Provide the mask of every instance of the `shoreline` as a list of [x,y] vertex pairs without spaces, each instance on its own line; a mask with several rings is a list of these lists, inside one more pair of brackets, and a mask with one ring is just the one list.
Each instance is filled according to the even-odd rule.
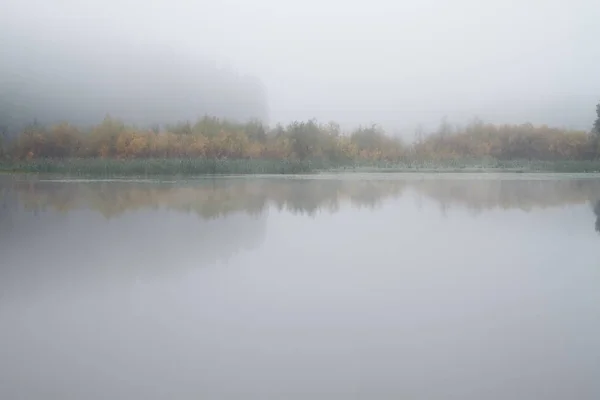
[[443,162],[419,161],[396,163],[373,163],[339,164],[318,160],[269,160],[263,159],[241,160],[229,159],[221,160],[213,159],[191,158],[193,159],[44,159],[21,161],[0,161],[0,175],[53,175],[70,178],[89,178],[94,179],[113,178],[166,177],[181,179],[221,176],[239,176],[243,177],[260,176],[323,176],[364,175],[368,176],[392,174],[414,175],[425,174],[439,175],[454,174],[488,175],[519,174],[600,175],[600,160],[578,161],[571,160],[553,161],[531,160],[512,160],[506,161],[486,160],[479,162],[471,160],[454,160]]

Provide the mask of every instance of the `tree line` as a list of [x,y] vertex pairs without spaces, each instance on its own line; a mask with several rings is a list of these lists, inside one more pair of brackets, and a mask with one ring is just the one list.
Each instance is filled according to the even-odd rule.
[[0,145],[0,157],[18,160],[48,158],[104,158],[127,159],[162,158],[269,159],[291,159],[304,160],[321,159],[340,163],[364,160],[381,161],[429,160],[436,161],[466,158],[492,158],[500,160],[528,159],[535,160],[588,160],[600,158],[600,103],[597,107],[598,117],[590,131],[563,129],[529,124],[497,125],[475,120],[463,127],[455,127],[444,121],[435,132],[416,134],[414,141],[410,142],[388,135],[376,125],[361,127],[344,133],[336,123],[323,124],[313,120],[269,127],[257,120],[242,123],[206,116],[193,123],[188,122],[149,129],[128,126],[120,120],[108,116],[98,125],[84,129],[68,123],[47,127],[35,123],[28,126],[12,140],[3,139]]

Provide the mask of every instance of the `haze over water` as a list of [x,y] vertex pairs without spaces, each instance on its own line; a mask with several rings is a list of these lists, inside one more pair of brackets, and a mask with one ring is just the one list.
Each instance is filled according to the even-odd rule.
[[600,256],[600,178],[541,175],[414,175],[375,174],[366,176],[281,178],[222,178],[175,182],[130,181],[92,182],[0,177],[0,399],[58,398],[63,399],[305,399],[600,399]]

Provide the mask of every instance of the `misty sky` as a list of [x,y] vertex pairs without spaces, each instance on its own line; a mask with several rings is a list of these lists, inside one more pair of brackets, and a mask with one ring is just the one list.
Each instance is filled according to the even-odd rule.
[[2,0],[1,28],[54,42],[81,41],[99,47],[130,42],[141,49],[164,46],[232,68],[242,73],[257,76],[266,86],[270,123],[315,117],[322,121],[335,120],[347,125],[378,123],[389,129],[412,129],[419,123],[434,127],[444,115],[457,124],[478,116],[489,122],[530,122],[589,129],[593,121],[596,103],[600,100],[600,44],[600,2],[593,0],[511,0],[495,1],[467,0],[371,1],[317,0],[290,1],[278,0],[230,0],[212,1],[172,0]]

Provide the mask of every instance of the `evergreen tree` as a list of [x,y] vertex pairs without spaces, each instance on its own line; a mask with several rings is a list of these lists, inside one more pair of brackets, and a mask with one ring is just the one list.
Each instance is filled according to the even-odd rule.
[[597,117],[594,123],[593,130],[593,131],[596,135],[600,135],[600,102],[596,107],[596,109]]

